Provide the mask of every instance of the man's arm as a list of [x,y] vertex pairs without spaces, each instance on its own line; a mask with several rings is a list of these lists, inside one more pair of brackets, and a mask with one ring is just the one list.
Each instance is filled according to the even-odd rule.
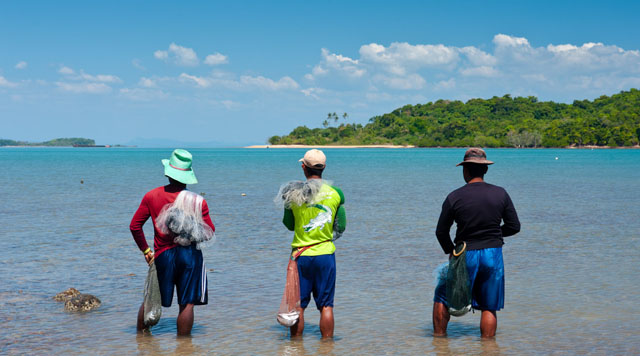
[[286,209],[285,207],[282,223],[286,226],[288,230],[293,231],[294,231],[295,227],[295,220],[294,215],[291,209]]
[[340,188],[333,186],[331,187],[338,193],[340,198],[340,202],[336,212],[334,227],[335,231],[341,234],[346,230],[347,221],[346,214],[346,210],[344,206],[345,198],[343,193]]
[[450,233],[450,229],[454,221],[454,217],[453,210],[447,197],[443,203],[441,213],[438,222],[436,230],[436,236],[445,254],[449,254],[453,251],[455,246],[451,240]]
[[520,231],[521,226],[514,206],[508,194],[505,191],[505,207],[503,213],[503,221],[505,223],[501,226],[502,236],[505,237],[514,235]]
[[144,253],[149,247],[147,243],[143,229],[143,226],[150,216],[150,212],[148,207],[146,194],[139,207],[135,213],[131,221],[130,226],[130,230],[133,237],[136,243],[140,250]]
[[209,211],[208,205],[205,200],[203,200],[202,211],[202,216],[203,220],[213,231],[215,234],[215,227],[212,221],[210,216]]

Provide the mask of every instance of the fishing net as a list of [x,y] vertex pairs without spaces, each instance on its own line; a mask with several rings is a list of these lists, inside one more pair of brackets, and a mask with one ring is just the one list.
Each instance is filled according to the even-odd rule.
[[449,314],[453,316],[463,316],[471,310],[471,304],[472,300],[470,284],[466,262],[466,243],[455,247],[453,255],[449,262],[446,280],[446,297]]
[[321,179],[311,179],[306,181],[293,181],[286,183],[280,187],[280,189],[274,200],[276,205],[281,208],[289,208],[293,205],[300,206],[304,204],[309,204],[313,203],[316,196],[324,184],[329,184],[331,183]]
[[144,293],[144,322],[145,326],[149,327],[157,324],[160,319],[162,313],[161,296],[155,263],[152,261],[149,267],[147,278],[145,282]]
[[289,327],[294,325],[299,320],[300,295],[299,277],[298,272],[297,263],[295,257],[291,257],[287,267],[286,282],[285,287],[281,302],[277,316],[277,320],[281,325]]
[[163,234],[167,234],[171,233],[175,235],[174,242],[186,247],[196,242],[198,250],[214,241],[215,236],[214,231],[203,221],[202,212],[203,197],[195,193],[183,189],[179,194],[173,203],[165,205],[156,219],[155,225]]

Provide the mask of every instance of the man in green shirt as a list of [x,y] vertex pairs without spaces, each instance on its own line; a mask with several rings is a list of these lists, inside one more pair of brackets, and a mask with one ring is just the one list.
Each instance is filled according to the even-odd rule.
[[300,284],[300,313],[298,322],[291,327],[291,336],[302,336],[304,328],[304,311],[309,303],[312,293],[317,307],[321,314],[320,319],[320,329],[323,338],[332,338],[334,329],[333,304],[336,275],[335,251],[334,238],[339,237],[346,227],[346,216],[344,206],[344,196],[341,190],[322,180],[322,174],[326,164],[326,158],[323,152],[314,148],[306,152],[304,156],[300,161],[307,182],[292,182],[281,190],[281,196],[284,202],[284,212],[283,223],[290,231],[294,231],[294,237],[291,245],[293,250],[292,254],[301,253],[297,260]]

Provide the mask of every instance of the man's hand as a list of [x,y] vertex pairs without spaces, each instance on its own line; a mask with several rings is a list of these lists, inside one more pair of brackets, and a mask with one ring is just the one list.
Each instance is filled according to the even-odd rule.
[[152,251],[148,251],[144,256],[147,263],[147,264],[151,264],[151,263],[154,259],[154,252]]

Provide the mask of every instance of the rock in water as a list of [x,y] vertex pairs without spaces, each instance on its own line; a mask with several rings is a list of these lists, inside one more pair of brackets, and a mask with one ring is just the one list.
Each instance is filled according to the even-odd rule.
[[81,294],[77,289],[73,288],[70,288],[65,291],[59,293],[53,297],[54,300],[59,301],[67,301]]
[[95,309],[101,305],[101,301],[96,297],[92,295],[88,294],[80,294],[70,299],[65,302],[65,310],[75,312],[86,312]]

